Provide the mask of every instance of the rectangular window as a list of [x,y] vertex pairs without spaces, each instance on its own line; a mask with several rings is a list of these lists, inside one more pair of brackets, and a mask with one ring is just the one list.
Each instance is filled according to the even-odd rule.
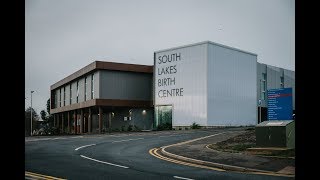
[[59,90],[59,107],[61,107],[61,87]]
[[70,83],[70,106],[72,103],[72,83]]
[[91,77],[91,99],[94,99],[94,74],[92,74]]
[[280,77],[280,87],[283,88],[284,88],[284,77]]
[[87,92],[87,88],[86,90],[87,86],[87,77],[85,77],[85,81],[84,92],[85,92],[84,95],[84,99],[86,102]]
[[64,93],[63,100],[63,106],[65,106],[65,98],[66,94],[65,93],[65,86],[63,89]]
[[266,99],[266,94],[267,86],[266,81],[267,83],[267,77],[266,73],[262,73],[262,78],[260,84],[261,82],[261,99],[264,100]]
[[79,95],[79,81],[77,81],[77,90],[76,99],[76,103],[78,103],[79,97],[78,99]]
[[54,108],[57,108],[57,91],[55,91],[54,94]]

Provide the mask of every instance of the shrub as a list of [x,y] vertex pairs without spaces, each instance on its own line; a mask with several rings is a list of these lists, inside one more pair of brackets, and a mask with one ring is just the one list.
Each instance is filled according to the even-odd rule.
[[141,131],[141,130],[138,126],[134,125],[133,130],[134,131]]
[[132,131],[133,130],[133,126],[131,125],[129,125],[127,129],[127,131]]
[[120,131],[119,128],[115,128],[111,131],[118,132]]
[[200,129],[200,125],[195,122],[194,121],[190,127],[192,129]]
[[172,124],[170,123],[163,123],[165,124],[160,124],[157,126],[157,130],[172,130]]

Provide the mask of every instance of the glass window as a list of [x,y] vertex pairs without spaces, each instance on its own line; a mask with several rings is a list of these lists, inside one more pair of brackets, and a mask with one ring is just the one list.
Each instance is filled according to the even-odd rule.
[[65,91],[65,86],[63,89],[64,93],[63,100],[63,106],[65,106],[65,94],[66,96]]
[[72,103],[72,83],[70,83],[70,106]]
[[59,90],[59,107],[61,107],[61,87]]
[[57,108],[57,99],[58,101],[57,96],[57,92],[55,90],[54,95],[54,108]]
[[76,99],[76,103],[78,103],[78,102],[79,98],[78,100],[79,94],[79,81],[77,81],[77,90]]
[[262,78],[260,84],[261,82],[261,88],[260,86],[261,90],[261,99],[264,100],[266,99],[267,83],[267,77],[266,73],[262,73]]
[[267,73],[262,73],[262,79],[265,80],[267,79],[266,74]]
[[84,95],[84,99],[86,102],[87,92],[87,88],[86,90],[87,84],[87,77],[85,77],[85,81],[84,92],[85,92]]
[[94,99],[94,74],[92,74],[91,77],[91,99]]
[[284,77],[280,77],[280,87],[283,88],[284,88]]

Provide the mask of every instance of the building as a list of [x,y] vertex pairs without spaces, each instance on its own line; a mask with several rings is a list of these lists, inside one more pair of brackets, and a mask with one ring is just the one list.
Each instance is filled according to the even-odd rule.
[[188,127],[194,122],[204,127],[221,126],[226,126],[255,125],[257,121],[257,90],[256,86],[257,74],[257,55],[237,49],[207,41],[199,43],[158,51],[155,52],[154,68],[155,88],[155,110],[156,114],[155,119],[156,125],[168,120],[163,118],[163,107],[171,109],[172,115],[171,121],[173,128],[181,128]]
[[267,117],[267,89],[293,87],[293,109],[295,109],[295,73],[292,71],[264,64],[258,63],[256,54],[208,41],[154,52],[154,66],[150,66],[96,61],[56,83],[51,86],[51,112],[54,116],[54,125],[63,132],[76,133],[101,133],[110,130],[126,130],[130,126],[147,130],[155,129],[160,125],[167,123],[172,125],[173,129],[183,129],[189,126],[194,122],[204,127],[227,126],[245,126],[256,125],[260,116],[258,100],[261,100],[261,117],[263,122]]
[[54,117],[54,126],[59,128],[61,133],[71,133],[75,134],[82,133],[102,133],[111,130],[118,130],[130,128],[134,127],[138,127],[142,129],[151,129],[153,125],[152,88],[152,66],[128,64],[96,61],[56,83],[50,87],[51,95],[51,113]]
[[[227,126],[250,126],[258,124],[258,100],[262,101],[262,110],[261,119],[266,121],[267,113],[267,90],[286,87],[293,87],[293,99],[295,93],[294,72],[276,67],[258,63],[256,54],[231,47],[208,41],[198,43],[157,51],[154,54],[154,78],[155,84],[154,88],[155,126],[164,123],[172,123],[173,129],[181,129],[188,128],[194,122],[204,127]],[[293,100],[293,109],[295,108]]]
[[[295,73],[294,71],[281,68],[261,63],[257,63],[257,99],[262,101],[261,102],[261,112],[262,110],[261,117],[261,122],[267,120],[267,109],[268,103],[267,105],[268,100],[267,95],[267,90],[271,89],[288,88],[292,88],[292,97],[293,113],[295,113]],[[259,111],[258,109],[258,113],[260,117]]]

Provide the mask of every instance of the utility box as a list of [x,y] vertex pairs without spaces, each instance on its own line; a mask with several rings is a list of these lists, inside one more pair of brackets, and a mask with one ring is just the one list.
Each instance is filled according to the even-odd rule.
[[274,147],[291,148],[295,148],[295,121],[291,120],[286,120],[282,121],[278,120],[277,121],[273,120],[274,121],[265,121],[257,125],[256,126],[255,130],[256,136],[256,143],[257,147]]

